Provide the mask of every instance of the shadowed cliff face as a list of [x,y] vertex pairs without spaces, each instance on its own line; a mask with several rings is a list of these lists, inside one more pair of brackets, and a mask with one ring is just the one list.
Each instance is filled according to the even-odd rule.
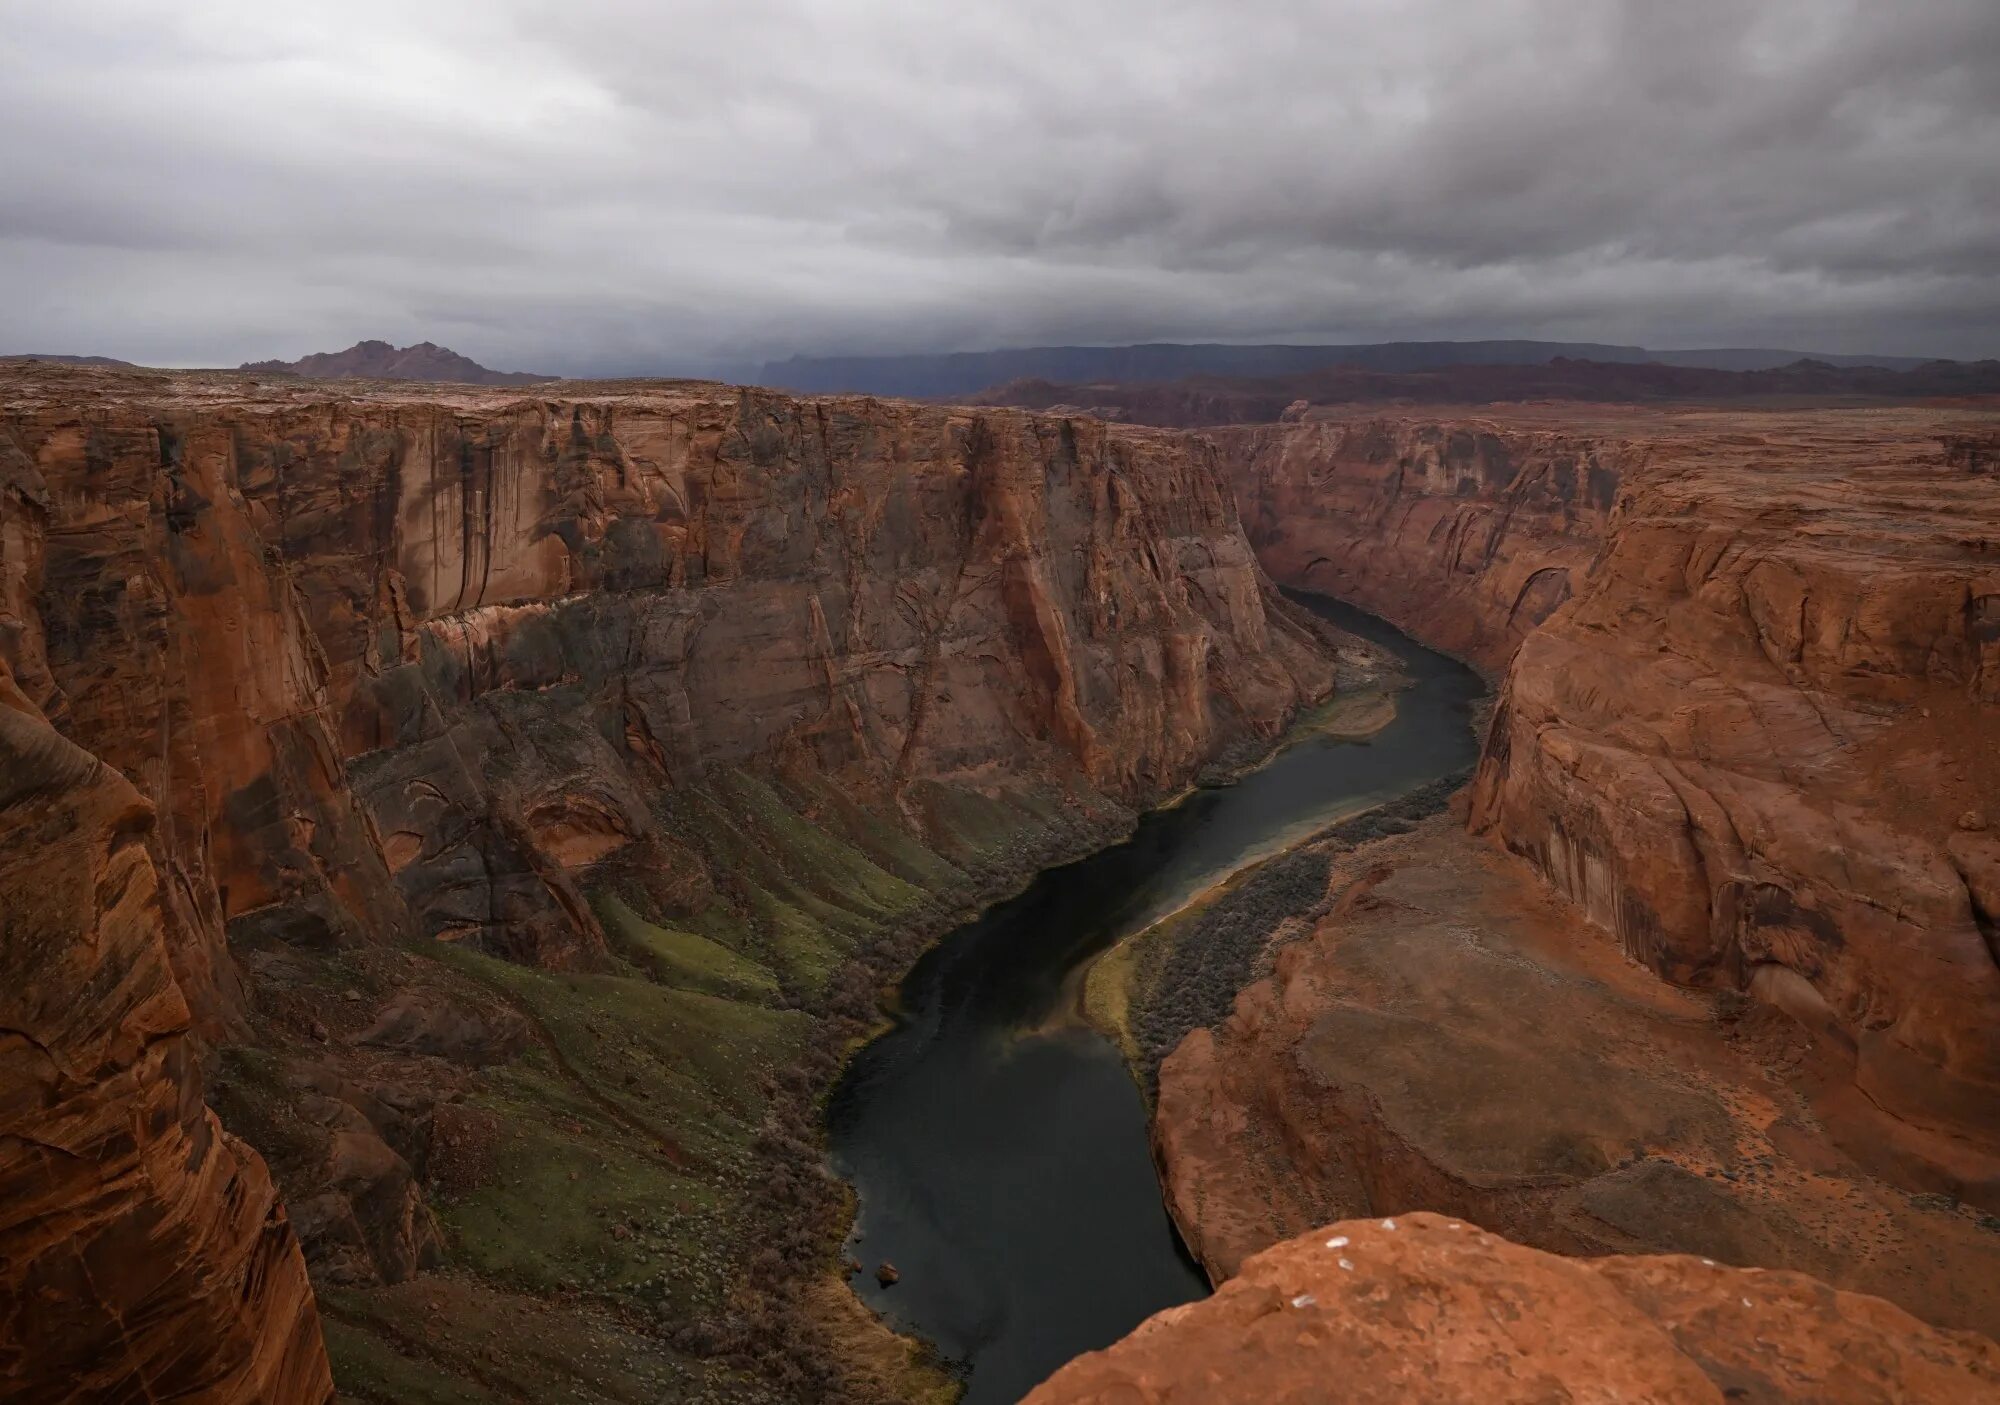
[[[545,1219],[508,1201],[569,1152],[533,1141],[543,1120],[638,1168],[573,1195],[644,1195],[619,1214],[742,1195],[739,1171],[779,1064],[798,1053],[804,1023],[779,1005],[815,1001],[868,933],[917,926],[926,892],[950,902],[1108,831],[1211,766],[1250,759],[1331,682],[1330,661],[1260,576],[1205,442],[1052,418],[657,384],[578,388],[562,401],[403,386],[260,386],[253,378],[19,369],[0,388],[0,661],[76,756],[158,812],[120,850],[159,880],[151,906],[161,999],[230,1052],[227,1101],[281,1167],[315,1274],[337,1285],[395,1285],[451,1244],[494,1266],[494,1283],[564,1286],[583,1264],[571,1244],[517,1246]],[[256,1312],[237,1324],[267,1355],[299,1329],[297,1311]],[[422,1188],[443,1174],[456,1186],[444,1236]],[[213,1134],[190,1063],[175,1096]],[[276,1202],[263,1181],[229,1213],[259,1217]],[[211,1247],[225,1259],[248,1252],[229,1229]],[[450,957],[412,963],[399,941]],[[350,1326],[377,1309],[347,1299]]]
[[0,1265],[0,1394],[18,1400],[99,1399],[320,1402],[333,1398],[327,1360],[300,1249],[262,1160],[221,1126],[202,1101],[189,1012],[170,968],[158,879],[145,847],[154,812],[127,781],[49,728],[0,663]]
[[[2000,589],[2000,499],[1989,480],[1945,461],[1934,427],[1868,419],[1852,426],[1742,425],[1743,433],[1661,445],[1647,474],[1628,488],[1605,553],[1573,605],[1521,645],[1503,692],[1475,791],[1473,822],[1529,858],[1638,961],[1674,981],[1744,987],[1840,1046],[1867,1101],[1916,1127],[2000,1144],[2000,946],[1994,942],[1995,795],[2000,793],[2000,640],[1985,618]],[[2000,1206],[2000,1180],[1991,1168],[1946,1170],[1941,1188]]]
[[230,1005],[217,960],[223,925],[243,922],[328,942],[415,928],[549,966],[588,964],[602,940],[562,875],[650,837],[645,797],[718,768],[771,760],[829,776],[920,816],[920,781],[1070,779],[1127,802],[1167,794],[1225,749],[1266,740],[1327,675],[1296,627],[1268,617],[1258,575],[1205,455],[1180,439],[1023,416],[684,389],[559,402],[383,395],[349,401],[255,390],[245,382],[30,382],[7,416],[10,453],[49,486],[37,653],[24,659],[61,727],[156,793],[168,818],[158,847],[200,933],[180,971],[220,1014]]
[[[1378,413],[1233,432],[1223,438],[1252,542],[1277,580],[1348,597],[1506,677],[1475,791],[1473,825],[1527,858],[1632,957],[1672,981],[1748,989],[1841,1045],[1867,1103],[1949,1141],[1918,1152],[1936,1187],[1991,1200],[2000,1087],[2000,973],[1994,939],[1992,795],[2000,792],[2000,640],[1990,618],[2000,586],[2000,500],[1968,445],[1991,433],[1991,416],[1926,410],[1830,411],[1817,414],[1617,411],[1567,405],[1439,417]],[[1958,1139],[1981,1143],[1983,1155],[1961,1158]]]
[[1433,646],[1462,656],[1492,674],[1502,671],[1515,648],[1577,590],[1600,550],[1622,480],[1645,457],[1642,446],[1610,436],[1574,432],[1560,424],[1515,424],[1473,417],[1457,420],[1374,416],[1218,431],[1248,534],[1265,568],[1283,584],[1344,598],[1381,615]]

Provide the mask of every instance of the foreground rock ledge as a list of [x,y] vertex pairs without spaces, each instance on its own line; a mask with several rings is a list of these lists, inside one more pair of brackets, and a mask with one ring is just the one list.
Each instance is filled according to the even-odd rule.
[[1347,1220],[1257,1254],[1211,1299],[1157,1314],[1112,1348],[1077,1359],[1028,1396],[1027,1405],[1135,1405],[1145,1402],[1477,1402],[1481,1405],[1560,1401],[1691,1402],[1727,1401],[1950,1402],[1954,1405],[2000,1400],[2000,1347],[1974,1334],[1936,1331],[1881,1299],[1841,1292],[1803,1274],[1730,1268],[1682,1256],[1570,1259],[1522,1247],[1465,1222],[1422,1212],[1395,1220]]

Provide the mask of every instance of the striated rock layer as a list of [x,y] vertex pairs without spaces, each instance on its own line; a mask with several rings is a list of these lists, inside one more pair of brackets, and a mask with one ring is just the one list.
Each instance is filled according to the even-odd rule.
[[1979,447],[1995,436],[1993,415],[1959,411],[1669,412],[1538,406],[1439,416],[1358,414],[1239,432],[1225,440],[1250,537],[1280,582],[1346,596],[1507,678],[1476,785],[1473,825],[1524,857],[1635,959],[1671,981],[1744,990],[1791,1013],[1843,1052],[1852,1073],[1855,1133],[1929,1186],[2000,1207],[2000,883],[1992,797],[2000,792],[2000,498]]
[[18,1401],[113,1400],[306,1403],[331,1400],[333,1389],[302,1253],[261,1158],[222,1128],[202,1100],[188,1008],[171,971],[157,875],[146,848],[155,813],[128,781],[51,729],[0,663],[0,1396]]
[[1801,1274],[1734,1270],[1687,1257],[1562,1258],[1513,1244],[1466,1222],[1421,1213],[1400,1219],[1339,1222],[1261,1253],[1212,1299],[1158,1313],[1115,1346],[1072,1362],[1027,1397],[1028,1405],[1161,1405],[1171,1402],[1444,1402],[1519,1405],[1555,1400],[1619,1400],[1684,1403],[1748,1400],[1853,1405],[1891,1400],[1940,1405],[2000,1400],[2000,1348],[1973,1335],[1936,1331],[1879,1299],[1835,1291]]
[[1517,645],[1578,590],[1602,546],[1621,483],[1646,457],[1645,446],[1625,437],[1576,430],[1567,416],[1517,422],[1470,414],[1460,420],[1357,413],[1350,419],[1321,414],[1293,423],[1218,431],[1247,532],[1265,568],[1282,584],[1335,596],[1376,612],[1432,646],[1465,658],[1490,674],[1503,670]]
[[47,500],[41,588],[24,619],[22,665],[58,726],[157,796],[166,817],[158,850],[196,932],[180,974],[219,1010],[229,1003],[215,961],[226,925],[248,923],[328,942],[414,927],[550,966],[586,962],[601,939],[563,877],[649,835],[645,795],[718,768],[779,759],[918,808],[917,781],[1060,779],[1130,802],[1166,795],[1231,746],[1268,740],[1329,675],[1305,632],[1277,615],[1199,441],[1002,412],[975,414],[857,400],[810,402],[712,387],[637,387],[564,402],[385,390],[349,400],[226,379],[22,375],[0,428],[14,470]]
[[[227,1086],[289,1178],[307,1252],[324,1283],[393,1284],[440,1257],[440,1236],[420,1183],[440,1173],[439,1129],[525,1157],[516,1082],[476,1083],[475,1070],[514,1057],[531,1031],[610,1139],[642,1138],[666,1167],[702,1165],[681,1143],[744,1143],[761,1098],[750,1063],[798,1036],[777,1003],[813,998],[866,924],[915,902],[926,872],[958,872],[899,835],[959,856],[1035,825],[1079,836],[1261,748],[1331,682],[1330,660],[1261,577],[1204,441],[1004,411],[968,411],[658,383],[565,387],[562,399],[371,384],[346,390],[228,375],[140,375],[27,366],[0,383],[0,663],[75,761],[158,822],[113,824],[123,868],[159,876],[148,912],[150,1058],[169,1056],[168,1029],[243,1047]],[[173,1105],[197,1147],[180,1216],[218,1218],[200,1251],[233,1266],[259,1242],[282,1268],[298,1256],[256,1160],[217,1135],[183,1059]],[[269,1268],[269,1333],[313,1338],[302,1282]],[[342,959],[398,940],[467,957],[385,994],[403,958]],[[105,1219],[147,1215],[142,1187],[94,1181],[87,1166],[52,1197],[100,1196]],[[118,1060],[97,1056],[68,1075],[109,1112],[126,1103]],[[644,1014],[671,1056],[656,1072],[612,1021]],[[471,953],[574,976],[531,987],[488,971]],[[139,958],[100,946],[97,986],[123,990]],[[89,928],[55,928],[40,960],[70,961]],[[505,1189],[473,1159],[460,1176],[468,1196]],[[19,1136],[49,1140],[37,1102],[21,1106]],[[116,1335],[98,1336],[104,1371],[127,1369]],[[264,1345],[244,1355],[267,1374],[293,1358]],[[215,1328],[186,1322],[185,1350],[207,1352]],[[710,1044],[680,1054],[677,1042],[712,1024]],[[13,1341],[53,1310],[35,1298]],[[60,999],[32,977],[21,999]],[[705,933],[650,925],[664,913]]]

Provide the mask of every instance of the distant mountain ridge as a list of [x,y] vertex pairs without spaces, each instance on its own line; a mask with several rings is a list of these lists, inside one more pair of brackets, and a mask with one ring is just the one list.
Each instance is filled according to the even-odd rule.
[[1824,355],[1784,350],[1732,348],[1656,352],[1640,346],[1510,339],[1477,341],[1422,341],[1343,345],[1246,345],[1161,343],[1111,347],[1051,346],[978,352],[864,357],[797,357],[764,363],[759,384],[804,393],[848,392],[923,398],[966,396],[1011,382],[1036,379],[1062,384],[1163,382],[1194,376],[1274,377],[1339,367],[1378,372],[1409,373],[1467,365],[1506,366],[1545,365],[1559,358],[1617,364],[1655,364],[1734,371],[1770,370],[1810,359],[1835,366],[1909,370],[1927,364],[1928,357]]
[[1600,362],[1558,357],[1545,364],[1457,365],[1412,372],[1385,372],[1341,366],[1277,376],[1253,377],[1198,375],[1167,382],[1057,383],[1039,379],[1018,380],[965,397],[969,405],[1006,405],[1163,427],[1185,428],[1267,423],[1298,416],[1311,406],[1374,403],[1467,405],[1526,401],[1857,404],[2000,396],[2000,361],[1932,361],[1904,371],[1863,364],[1839,366],[1811,357],[1775,368],[1741,371],[1658,363]]
[[141,369],[136,364],[128,361],[102,356],[41,353],[8,353],[0,359],[36,361],[68,365],[89,366],[124,369]]
[[267,360],[242,364],[242,371],[270,374],[290,374],[313,379],[384,379],[498,386],[532,384],[558,378],[534,373],[495,371],[449,349],[427,341],[400,349],[380,340],[364,340],[341,352],[310,354],[295,361]]

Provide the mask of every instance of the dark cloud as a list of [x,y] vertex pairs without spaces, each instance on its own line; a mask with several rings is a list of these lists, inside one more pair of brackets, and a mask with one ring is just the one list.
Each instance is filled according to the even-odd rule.
[[567,372],[677,368],[799,351],[936,349],[1048,341],[1538,335],[1675,344],[1751,343],[1972,355],[2000,354],[2000,12],[1993,0],[1262,0],[1017,0],[1006,6],[940,6],[925,0],[358,0],[336,4],[79,0],[67,6],[13,6],[0,41],[0,282],[9,346],[205,364],[320,349],[367,336],[441,339],[487,362]]

